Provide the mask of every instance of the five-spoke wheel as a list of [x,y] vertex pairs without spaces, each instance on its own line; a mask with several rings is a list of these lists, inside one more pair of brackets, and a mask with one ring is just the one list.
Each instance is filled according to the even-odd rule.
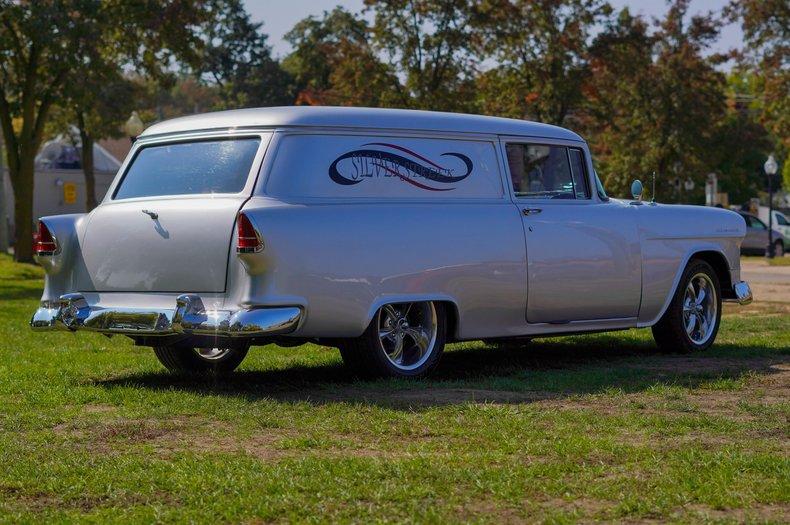
[[714,341],[719,328],[721,313],[721,300],[720,285],[717,275],[711,266],[703,260],[694,259],[687,264],[676,292],[662,317],[652,329],[655,340],[662,350],[670,352],[688,352],[707,349]]
[[361,337],[342,341],[340,347],[344,362],[358,374],[365,376],[415,377],[424,375],[437,364],[445,343],[445,311],[442,303],[427,302],[395,303],[383,305],[376,313],[368,328]]

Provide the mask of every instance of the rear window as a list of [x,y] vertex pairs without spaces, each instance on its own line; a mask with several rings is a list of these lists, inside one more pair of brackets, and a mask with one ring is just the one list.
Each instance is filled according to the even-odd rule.
[[240,193],[243,189],[260,143],[260,138],[247,138],[170,144],[144,147],[137,153],[114,195],[113,199],[123,199],[156,196],[222,193]]

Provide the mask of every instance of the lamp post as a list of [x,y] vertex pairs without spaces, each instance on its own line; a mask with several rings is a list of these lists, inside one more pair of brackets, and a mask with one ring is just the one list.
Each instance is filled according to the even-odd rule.
[[773,240],[773,201],[772,176],[776,174],[778,166],[773,154],[770,154],[764,165],[764,169],[767,176],[769,193],[769,209],[768,232],[768,245],[766,251],[766,257],[770,258],[774,258],[775,254]]
[[131,142],[133,143],[139,135],[143,132],[144,128],[144,124],[137,112],[138,111],[133,111],[131,115],[124,125],[124,129],[129,137]]

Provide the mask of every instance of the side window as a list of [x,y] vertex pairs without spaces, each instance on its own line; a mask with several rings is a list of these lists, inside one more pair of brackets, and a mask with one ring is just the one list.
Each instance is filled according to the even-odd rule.
[[761,220],[754,217],[751,217],[751,227],[758,230],[767,230],[767,226]]
[[775,217],[778,224],[782,226],[786,226],[790,225],[784,215],[779,215],[778,213]]
[[584,183],[583,166],[576,167],[580,172],[581,183],[577,189],[568,148],[561,146],[557,146],[537,144],[506,144],[506,150],[511,180],[516,197],[520,198],[549,199],[583,199],[588,197],[587,189]]

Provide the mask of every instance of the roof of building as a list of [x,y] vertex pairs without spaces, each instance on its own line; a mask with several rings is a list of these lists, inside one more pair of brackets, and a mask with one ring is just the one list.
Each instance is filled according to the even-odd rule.
[[582,141],[581,137],[572,131],[556,126],[523,120],[454,113],[394,109],[314,106],[291,106],[234,110],[200,114],[168,120],[153,125],[144,131],[142,137],[191,131],[232,128],[275,127],[328,127],[433,131],[528,136]]

